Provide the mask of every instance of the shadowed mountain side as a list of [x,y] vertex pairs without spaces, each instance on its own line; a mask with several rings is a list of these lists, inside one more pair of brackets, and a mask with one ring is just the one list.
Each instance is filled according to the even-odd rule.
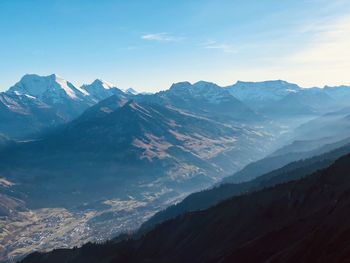
[[138,233],[143,233],[160,223],[187,212],[206,209],[226,199],[245,193],[255,191],[278,184],[301,178],[316,171],[327,167],[340,157],[350,152],[350,144],[333,151],[307,159],[293,162],[281,168],[262,175],[251,181],[235,184],[223,184],[214,188],[191,194],[182,201],[175,205],[169,207],[164,210],[157,213],[142,225]]
[[216,121],[193,115],[184,114],[176,110],[155,104],[130,102],[103,117],[87,118],[83,116],[60,130],[52,133],[38,141],[19,143],[15,146],[3,148],[0,153],[1,159],[0,168],[2,173],[10,180],[16,183],[13,188],[21,192],[25,192],[30,206],[57,205],[67,205],[67,198],[71,199],[68,206],[73,206],[84,200],[91,200],[116,195],[125,195],[139,184],[146,185],[155,181],[169,187],[185,191],[202,188],[218,180],[233,170],[237,170],[242,161],[250,162],[255,148],[262,135],[245,128],[222,124]]
[[[302,143],[294,142],[293,144],[285,146],[268,156],[260,160],[251,163],[246,166],[241,170],[237,172],[230,176],[224,178],[222,183],[234,183],[245,182],[253,179],[261,175],[272,171],[280,168],[289,163],[325,153],[346,145],[350,142],[350,138],[339,141],[334,142],[335,138],[324,138],[323,140],[315,141],[303,141]],[[313,150],[306,150],[304,145],[309,145],[308,147]]]
[[[56,126],[65,122],[66,121],[64,117],[56,112],[53,108],[34,98],[23,95],[10,94],[0,93],[0,132],[9,136],[16,138],[20,138],[26,135],[36,134],[44,128],[51,126]],[[26,126],[26,130],[22,128]]]
[[284,97],[280,100],[272,103],[267,106],[261,110],[265,115],[275,118],[287,118],[293,116],[316,116],[320,114],[329,112],[336,109],[339,109],[339,105],[337,105],[337,101],[327,94],[321,89],[315,88],[313,89],[304,89],[299,92],[293,92]]
[[340,139],[348,137],[348,133],[350,126],[350,108],[348,107],[339,110],[330,112],[303,124],[298,128],[294,132],[294,136],[297,141],[299,139],[304,140],[314,140],[321,139],[325,137],[331,137]]
[[69,250],[59,250],[49,253],[34,253],[21,262],[27,263],[36,262],[40,263],[51,262],[197,262],[344,262],[350,255],[350,240],[348,236],[350,225],[348,218],[350,211],[350,155],[341,158],[328,168],[317,172],[300,180],[279,185],[249,194],[240,196],[223,202],[207,210],[185,214],[160,225],[137,240],[130,240],[102,245],[87,245],[79,249]]

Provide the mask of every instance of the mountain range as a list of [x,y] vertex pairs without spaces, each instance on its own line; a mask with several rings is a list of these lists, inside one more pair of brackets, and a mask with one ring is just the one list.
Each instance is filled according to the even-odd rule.
[[[350,88],[346,86],[305,89],[285,81],[241,82],[223,88],[213,83],[201,81],[192,84],[188,82],[175,83],[167,90],[152,94],[140,94],[132,89],[123,90],[108,82],[98,79],[79,88],[55,74],[48,76],[26,75],[7,91],[0,93],[0,138],[0,222],[4,230],[0,235],[0,259],[13,260],[35,250],[45,250],[63,246],[72,247],[91,241],[101,242],[122,232],[134,230],[157,212],[180,201],[191,193],[226,182],[230,184],[217,187],[228,194],[212,201],[201,201],[202,207],[194,207],[191,211],[208,207],[241,191],[231,190],[231,184],[247,183],[251,180],[285,167],[289,163],[318,156],[347,145],[348,110],[350,95]],[[334,154],[321,168],[329,164],[341,155]],[[159,222],[179,213],[170,213]],[[26,238],[18,239],[21,232]],[[180,213],[189,211],[181,208]]]
[[33,74],[24,75],[21,80],[11,87],[5,92],[0,93],[0,114],[2,121],[0,125],[0,133],[12,137],[21,139],[34,135],[44,129],[57,126],[68,122],[79,116],[82,112],[96,103],[112,95],[123,92],[117,88],[100,80],[95,80],[91,85],[84,85],[79,88],[55,74],[47,76],[40,76]]
[[[238,82],[234,85],[222,88],[213,83],[201,81],[192,85],[188,82],[175,83],[170,90],[158,93],[154,96],[148,96],[146,100],[151,100],[171,104],[184,109],[195,106],[202,112],[211,112],[211,110],[220,110],[216,102],[220,101],[221,111],[233,115],[238,119],[255,119],[265,116],[276,119],[318,115],[345,107],[350,96],[349,90],[347,86],[304,89],[294,84],[279,80],[277,81],[253,82]],[[93,105],[113,95],[120,96],[137,96],[137,92],[131,88],[123,91],[111,83],[98,79],[89,84],[76,87],[70,82],[55,74],[47,76],[40,76],[29,73],[7,91],[0,93],[0,116],[4,121],[0,125],[0,133],[7,136],[21,139],[34,136],[45,128],[55,127],[68,122],[76,118]],[[18,127],[25,127],[25,129],[18,129]],[[274,111],[277,107],[280,111]],[[234,98],[238,99],[233,103]],[[230,109],[225,107],[235,107]],[[137,97],[146,97],[141,95]]]

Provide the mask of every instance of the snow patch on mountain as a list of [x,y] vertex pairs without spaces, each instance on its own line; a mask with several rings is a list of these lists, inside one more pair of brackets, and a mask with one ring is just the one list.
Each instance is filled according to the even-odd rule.
[[186,100],[199,99],[203,99],[208,102],[214,104],[219,104],[224,101],[228,100],[233,99],[227,90],[219,86],[214,83],[204,81],[200,81],[193,84],[189,82],[183,82],[175,83],[170,87],[169,93],[173,95],[179,96]]
[[54,103],[59,103],[66,99],[75,100],[81,100],[83,97],[89,95],[86,91],[80,88],[76,87],[71,83],[65,80],[61,77],[55,74],[47,76],[41,76],[34,74],[28,74],[23,76],[21,80],[9,89],[8,93],[13,93],[17,95],[25,95],[34,97],[39,99],[43,101],[51,101]]
[[139,94],[136,90],[132,88],[129,88],[125,90],[122,90],[126,93],[131,95],[135,95]]
[[89,85],[84,85],[83,88],[84,86],[87,87],[92,86],[96,88],[103,88],[107,90],[111,89],[116,88],[116,85],[113,84],[107,81],[101,79],[97,79]]
[[90,84],[84,84],[82,87],[83,91],[84,89],[94,101],[97,102],[119,93],[124,93],[119,89],[115,85],[111,83],[100,79],[97,79]]
[[245,101],[256,101],[269,100],[276,101],[291,93],[301,92],[302,88],[295,84],[280,80],[276,80],[274,81],[252,82],[247,82],[239,81],[235,84],[231,86],[226,87],[233,96],[240,100]]

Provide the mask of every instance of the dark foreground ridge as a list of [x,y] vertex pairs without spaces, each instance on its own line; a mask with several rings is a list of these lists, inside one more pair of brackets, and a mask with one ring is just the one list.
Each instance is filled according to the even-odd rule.
[[137,240],[127,240],[98,245],[88,244],[78,249],[61,249],[48,253],[35,253],[30,255],[21,262],[27,263],[36,262],[144,262],[346,262],[350,257],[350,223],[348,216],[350,212],[350,155],[346,155],[327,168],[297,181],[282,184],[256,192],[236,197],[221,203],[207,210],[188,213],[163,223]]
[[[138,232],[141,234],[147,232],[157,225],[165,221],[178,216],[187,212],[203,210],[215,205],[224,200],[246,193],[257,191],[283,183],[300,179],[317,171],[328,167],[336,161],[340,157],[350,153],[350,144],[345,144],[349,141],[344,139],[344,141],[322,147],[325,151],[330,150],[330,151],[313,157],[289,163],[281,168],[260,175],[256,178],[250,181],[236,184],[234,183],[224,183],[213,188],[191,194],[182,201],[163,210],[157,213],[144,223],[142,225]],[[269,157],[257,162],[263,166],[271,165]],[[344,146],[337,148],[336,147],[344,143]],[[298,153],[301,159],[304,156],[300,153]],[[322,152],[322,149],[317,149],[317,151]],[[251,167],[249,164],[247,167]]]

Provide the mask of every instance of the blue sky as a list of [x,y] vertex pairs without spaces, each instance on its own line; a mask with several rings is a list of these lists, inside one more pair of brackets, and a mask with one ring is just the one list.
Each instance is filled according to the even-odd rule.
[[240,0],[112,0],[0,0],[0,90],[4,90],[15,83],[26,73],[36,73],[42,75],[56,73],[77,85],[90,82],[97,78],[101,78],[116,84],[122,88],[132,87],[141,91],[155,91],[168,88],[173,82],[207,80],[223,85],[229,85],[238,80],[248,80],[255,81],[271,79],[284,79],[307,87],[328,85],[350,84],[350,0]]

